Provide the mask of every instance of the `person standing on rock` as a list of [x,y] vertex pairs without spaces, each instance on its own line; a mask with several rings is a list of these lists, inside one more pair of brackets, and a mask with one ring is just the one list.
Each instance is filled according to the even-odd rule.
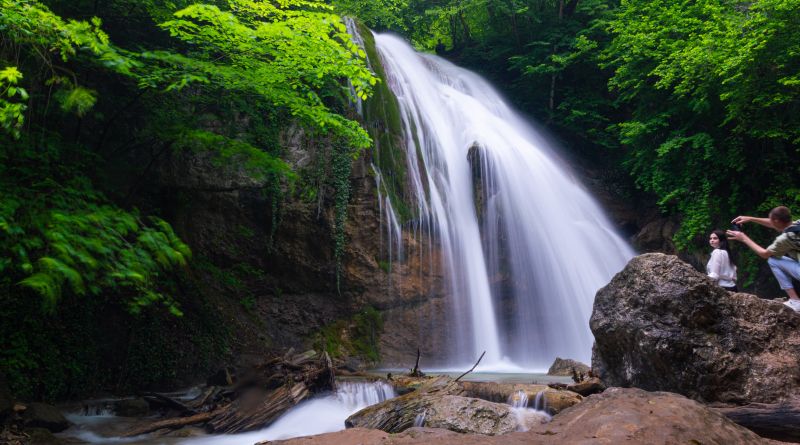
[[714,230],[709,237],[709,243],[713,249],[710,259],[707,265],[707,275],[721,287],[732,292],[737,292],[736,281],[736,267],[733,261],[725,232],[721,230]]
[[726,231],[727,238],[744,243],[760,257],[768,260],[769,265],[780,286],[787,294],[789,298],[784,304],[800,313],[800,299],[792,283],[792,279],[800,280],[800,220],[792,222],[790,210],[786,207],[780,206],[771,210],[767,218],[758,218],[750,216],[738,216],[731,222],[739,225],[749,222],[754,222],[761,225],[782,232],[766,250],[753,241],[743,231],[731,230]]

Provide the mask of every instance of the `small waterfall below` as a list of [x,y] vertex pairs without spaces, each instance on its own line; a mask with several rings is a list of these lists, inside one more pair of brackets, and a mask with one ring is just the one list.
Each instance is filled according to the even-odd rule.
[[124,443],[139,445],[248,445],[267,440],[276,440],[339,431],[345,429],[345,421],[347,417],[366,407],[392,398],[396,395],[392,386],[382,381],[374,382],[361,382],[339,381],[335,392],[306,400],[288,411],[264,429],[247,433],[203,436],[193,438],[163,437],[147,435],[129,438],[117,437],[126,430],[118,425],[123,418],[117,417],[106,411],[99,415],[93,413],[86,415],[81,412],[68,415],[69,420],[74,423],[73,427],[60,435],[77,439],[82,442],[95,444]]
[[[415,213],[408,225],[415,233],[420,227],[442,251],[450,299],[446,331],[451,349],[442,366],[463,367],[472,364],[483,351],[487,351],[479,369],[490,370],[517,369],[539,370],[547,368],[556,356],[569,357],[588,362],[593,338],[588,326],[594,295],[634,255],[630,247],[618,236],[600,208],[551,151],[548,141],[512,110],[485,80],[436,56],[418,53],[397,36],[377,34],[375,40],[389,87],[398,100],[404,132],[409,205]],[[400,239],[397,229],[398,218],[386,215],[388,240]],[[382,200],[381,215],[389,209],[388,199]]]
[[287,412],[268,427],[259,431],[233,435],[213,436],[180,442],[187,445],[240,445],[251,444],[266,440],[274,440],[339,431],[345,428],[344,421],[352,414],[366,407],[394,397],[395,393],[392,387],[384,382],[345,382],[337,382],[337,389],[335,393],[306,401]]
[[510,396],[508,402],[513,408],[527,408],[528,404],[528,397],[526,392],[520,390]]
[[529,398],[526,392],[520,390],[511,395],[507,403],[512,406],[512,412],[515,417],[518,431],[527,431],[531,426],[539,423],[548,422],[553,418],[544,410],[539,408],[540,398],[544,392],[539,392],[535,398],[536,402],[533,408],[528,408]]
[[536,394],[533,407],[535,410],[544,411],[546,412],[548,409],[546,398],[544,396],[544,391],[541,391]]

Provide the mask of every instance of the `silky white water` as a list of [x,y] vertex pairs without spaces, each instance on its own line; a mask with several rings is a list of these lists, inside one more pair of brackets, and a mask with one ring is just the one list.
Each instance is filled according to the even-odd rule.
[[426,227],[443,252],[451,300],[447,331],[452,348],[446,363],[449,367],[473,364],[482,351],[487,351],[479,369],[546,369],[557,355],[588,362],[593,338],[588,326],[594,295],[633,255],[633,251],[616,233],[598,205],[552,153],[546,140],[506,104],[497,92],[483,79],[438,57],[415,52],[406,42],[392,35],[378,34],[375,41],[387,75],[386,81],[399,102],[405,131],[408,183],[415,198],[417,218],[415,225]]

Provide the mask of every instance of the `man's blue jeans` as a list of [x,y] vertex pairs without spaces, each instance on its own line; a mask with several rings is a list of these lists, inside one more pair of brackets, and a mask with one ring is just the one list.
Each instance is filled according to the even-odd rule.
[[793,288],[792,279],[800,280],[800,262],[794,260],[789,257],[785,256],[780,258],[776,258],[772,257],[768,258],[768,263],[782,290],[784,290]]

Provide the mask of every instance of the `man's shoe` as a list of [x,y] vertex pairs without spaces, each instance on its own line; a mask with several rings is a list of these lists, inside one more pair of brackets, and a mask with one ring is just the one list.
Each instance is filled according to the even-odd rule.
[[783,304],[794,310],[796,312],[800,312],[800,299],[791,299],[791,298],[784,302]]

